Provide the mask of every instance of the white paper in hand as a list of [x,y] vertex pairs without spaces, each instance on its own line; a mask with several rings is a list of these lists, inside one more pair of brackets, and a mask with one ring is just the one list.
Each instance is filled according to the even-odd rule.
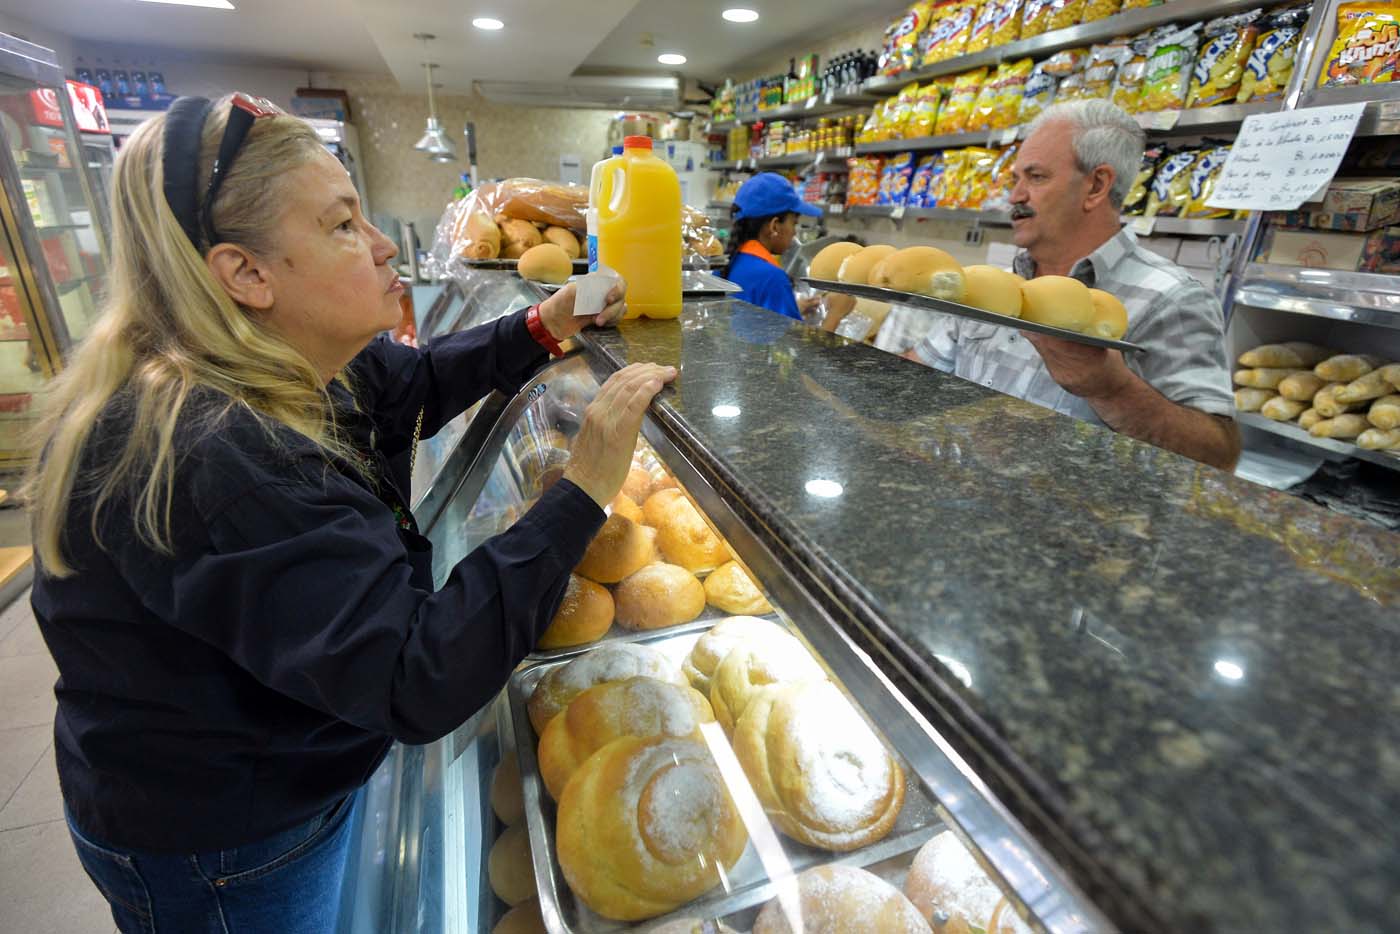
[[620,274],[608,267],[600,266],[597,270],[574,280],[576,289],[574,309],[574,315],[593,317],[602,312],[606,306],[606,300],[609,293],[622,280]]

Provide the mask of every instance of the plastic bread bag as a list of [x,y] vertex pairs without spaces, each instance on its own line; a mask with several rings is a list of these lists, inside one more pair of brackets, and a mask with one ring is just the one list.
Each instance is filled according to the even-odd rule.
[[1048,28],[1053,0],[1024,0],[1024,9],[1020,32],[1020,39],[1027,39],[1043,34]]
[[997,82],[994,91],[993,111],[990,118],[989,127],[995,129],[1013,126],[1018,122],[1020,106],[1023,98],[1026,85],[1034,68],[1033,60],[1028,57],[1007,64],[1005,72]]
[[[564,227],[579,232],[585,231],[584,212],[588,205],[589,195],[586,187],[544,181],[532,178],[511,178],[497,183],[488,198],[495,207],[493,215],[499,223],[502,218],[525,220],[533,223]],[[486,191],[489,186],[483,185],[477,192]]]
[[724,254],[724,248],[717,236],[710,218],[706,213],[683,204],[682,209],[682,235],[687,251],[687,260],[706,259]]
[[1123,205],[1122,214],[1131,216],[1142,215],[1146,209],[1148,194],[1153,177],[1168,151],[1164,144],[1149,144],[1145,149],[1140,167]]
[[1260,32],[1243,73],[1236,103],[1245,103],[1251,100],[1269,100],[1281,98],[1292,76],[1294,62],[1303,31],[1312,10],[1311,3],[1272,11],[1260,20]]
[[1119,12],[1123,7],[1122,0],[1086,0],[1083,12],[1080,19],[1080,23],[1089,23],[1104,19]]
[[933,179],[934,167],[940,160],[938,154],[923,156],[918,162],[913,175],[905,203],[909,208],[920,208],[926,206],[930,184]]
[[1183,216],[1194,218],[1229,218],[1232,214],[1232,209],[1213,208],[1206,205],[1213,192],[1216,183],[1230,152],[1230,146],[1226,144],[1218,144],[1204,150],[1189,171],[1189,196]]
[[1143,113],[1182,108],[1186,100],[1193,68],[1199,47],[1201,25],[1199,23],[1157,40],[1154,44],[1145,68],[1140,109]]
[[1059,80],[1043,70],[1043,63],[1034,67],[1025,85],[1018,113],[1018,120],[1023,125],[1027,125],[1056,99]]
[[911,116],[905,127],[905,138],[925,137],[933,134],[942,95],[942,87],[933,81],[919,88],[914,102]]
[[1400,61],[1400,4],[1351,2],[1339,5],[1337,12],[1337,35],[1325,62],[1319,81],[1319,86],[1342,86],[1391,82]]
[[1047,31],[1063,29],[1076,25],[1081,21],[1085,6],[1085,0],[1052,0],[1047,26]]
[[1092,47],[1083,74],[1083,85],[1079,95],[1083,99],[1109,99],[1121,64],[1132,55],[1127,37],[1121,37],[1105,44]]
[[978,10],[963,54],[971,54],[983,51],[990,47],[991,40],[999,11],[1001,5],[998,0],[987,0]]
[[988,68],[984,66],[957,75],[953,87],[952,91],[937,116],[935,135],[941,135],[965,132],[971,114],[982,85],[987,80]]
[[921,47],[922,51],[921,64],[927,66],[964,55],[977,13],[975,0],[953,4],[944,10],[939,18],[935,19],[925,34]]
[[1041,63],[1041,67],[1048,73],[1060,78],[1082,70],[1088,61],[1089,51],[1086,47],[1060,50]]
[[1149,217],[1160,216],[1179,217],[1190,197],[1190,179],[1191,169],[1201,153],[1196,149],[1187,149],[1166,155],[1151,182],[1144,214]]
[[936,4],[934,0],[919,0],[909,7],[900,19],[895,22],[887,33],[887,47],[886,61],[882,64],[881,73],[886,76],[892,76],[917,67],[919,58],[919,46],[921,39],[933,16]]
[[1208,22],[1204,28],[1205,38],[1193,69],[1187,103],[1190,108],[1215,106],[1234,102],[1238,93],[1245,69],[1259,32],[1257,22],[1262,15],[1262,10],[1257,9]]
[[982,210],[1003,211],[1010,208],[1010,196],[1014,183],[1012,173],[1019,144],[1013,143],[1000,151],[993,162],[990,173],[991,179],[986,196],[982,203]]

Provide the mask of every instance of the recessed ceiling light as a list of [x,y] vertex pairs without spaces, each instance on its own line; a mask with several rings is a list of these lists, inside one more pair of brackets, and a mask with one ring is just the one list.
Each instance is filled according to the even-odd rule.
[[688,61],[685,55],[677,53],[664,53],[659,55],[657,61],[662,64],[676,66],[685,64]]
[[228,0],[143,0],[143,2],[158,3],[173,5],[180,5],[212,9],[233,11],[236,7]]
[[754,10],[746,8],[731,8],[723,11],[722,16],[726,21],[737,23],[751,23],[759,20],[759,13]]
[[475,28],[488,31],[503,30],[504,24],[501,20],[490,17],[479,17],[472,20],[472,24]]

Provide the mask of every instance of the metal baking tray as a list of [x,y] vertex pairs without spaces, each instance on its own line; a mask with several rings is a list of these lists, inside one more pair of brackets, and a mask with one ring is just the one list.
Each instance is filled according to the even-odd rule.
[[[462,258],[462,262],[472,268],[488,270],[517,270],[519,259],[511,258],[472,259]],[[702,271],[725,266],[728,262],[727,257],[713,257],[706,260],[682,262],[682,269]],[[571,260],[576,273],[586,273],[588,269],[588,258],[578,258]]]
[[1002,327],[1044,334],[1083,344],[1127,352],[1142,353],[1147,352],[1141,345],[1121,340],[1106,339],[1024,320],[928,296],[871,286],[846,283],[803,276],[799,281],[818,290],[843,293],[887,303],[919,308],[974,320]]
[[[505,722],[511,734],[502,741],[515,749],[522,779],[526,821],[543,918],[551,934],[612,934],[623,931],[644,932],[669,921],[684,918],[752,920],[753,909],[775,897],[780,883],[769,877],[751,839],[741,859],[727,875],[725,883],[667,915],[634,923],[612,921],[595,914],[574,895],[565,882],[555,851],[556,806],[542,783],[536,752],[538,742],[528,716],[527,701],[539,679],[564,660],[539,664],[516,672],[506,686],[509,714]],[[846,853],[835,853],[805,846],[772,830],[781,853],[765,854],[765,861],[782,860],[793,874],[818,865],[837,863],[859,867],[882,865],[916,850],[945,827],[935,802],[927,796],[913,771],[896,752],[896,759],[906,773],[906,793],[903,807],[890,834],[866,848]],[[679,634],[667,631],[645,642],[673,659],[679,665],[702,634],[699,629]]]
[[[720,297],[742,291],[742,287],[717,275],[703,270],[685,269],[682,276],[682,298]],[[562,285],[529,280],[531,284],[544,291],[551,294],[561,289]]]

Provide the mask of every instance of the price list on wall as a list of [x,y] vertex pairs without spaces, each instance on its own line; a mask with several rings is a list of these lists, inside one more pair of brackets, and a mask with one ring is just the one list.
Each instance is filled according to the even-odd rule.
[[1216,208],[1291,211],[1320,196],[1338,170],[1367,104],[1358,103],[1248,116],[1244,122],[1207,205]]

